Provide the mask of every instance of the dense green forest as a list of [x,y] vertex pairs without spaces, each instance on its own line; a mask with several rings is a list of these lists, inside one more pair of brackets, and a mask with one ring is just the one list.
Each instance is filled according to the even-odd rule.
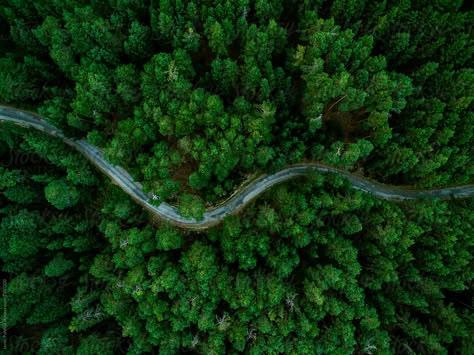
[[[275,171],[290,164],[316,160],[384,183],[425,188],[473,184],[474,152],[474,12],[467,1],[453,0],[333,0],[140,0],[0,0],[0,104],[40,113],[69,137],[83,138],[103,149],[108,160],[125,168],[144,189],[179,207],[183,215],[198,216],[209,206],[225,199],[247,178]],[[351,188],[347,181],[335,175],[316,175],[275,186],[243,210],[202,233],[178,229],[152,217],[73,148],[36,130],[0,123],[0,248],[2,288],[2,341],[0,353],[76,354],[175,354],[184,352],[201,354],[474,354],[474,212],[474,200],[387,202]]]

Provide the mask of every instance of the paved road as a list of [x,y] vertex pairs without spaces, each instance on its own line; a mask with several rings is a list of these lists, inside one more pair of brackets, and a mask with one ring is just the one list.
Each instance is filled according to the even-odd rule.
[[151,194],[146,194],[142,191],[140,183],[134,181],[132,177],[122,167],[113,165],[106,160],[101,150],[83,139],[77,140],[65,137],[62,131],[49,123],[41,116],[28,112],[0,105],[0,123],[7,121],[25,127],[31,127],[55,137],[61,138],[64,142],[78,150],[86,157],[100,170],[119,186],[138,203],[156,216],[173,224],[184,228],[197,230],[204,229],[217,224],[226,216],[237,213],[249,202],[266,190],[275,185],[287,180],[306,175],[315,171],[325,173],[330,172],[339,174],[349,180],[354,188],[367,192],[379,198],[390,200],[399,200],[430,199],[437,198],[441,200],[456,198],[466,198],[474,196],[474,185],[425,190],[416,190],[406,187],[400,187],[385,185],[345,171],[318,163],[297,164],[289,166],[273,174],[261,176],[240,190],[220,206],[206,211],[203,219],[199,221],[181,216],[177,209],[164,202],[157,206],[151,205],[152,198]]

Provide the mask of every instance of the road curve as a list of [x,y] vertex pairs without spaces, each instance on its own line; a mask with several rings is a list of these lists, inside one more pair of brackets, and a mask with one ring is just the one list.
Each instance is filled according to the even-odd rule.
[[379,198],[390,200],[401,200],[430,199],[437,198],[441,200],[456,198],[466,198],[474,196],[474,185],[425,190],[417,190],[407,187],[399,187],[382,184],[340,169],[317,163],[296,164],[289,166],[270,175],[262,175],[243,188],[221,205],[207,210],[202,220],[198,220],[183,217],[176,208],[164,202],[157,206],[151,204],[151,194],[146,194],[141,190],[141,185],[133,180],[126,170],[119,166],[114,166],[105,159],[103,153],[100,149],[83,139],[78,140],[65,137],[62,131],[49,123],[42,117],[33,113],[5,106],[0,106],[0,122],[11,122],[20,126],[34,128],[49,135],[60,138],[67,144],[73,147],[81,153],[137,202],[154,215],[163,220],[168,221],[172,224],[187,229],[199,230],[208,228],[219,223],[228,215],[237,213],[248,203],[266,190],[275,185],[293,178],[305,176],[314,171],[325,173],[336,173],[348,179],[354,188],[367,192]]

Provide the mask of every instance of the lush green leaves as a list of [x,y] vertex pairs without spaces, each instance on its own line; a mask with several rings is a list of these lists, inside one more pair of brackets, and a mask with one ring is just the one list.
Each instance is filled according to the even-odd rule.
[[[189,2],[169,0],[148,3],[130,0],[110,4],[99,1],[11,1],[0,8],[0,102],[39,112],[70,137],[85,138],[102,149],[110,162],[122,166],[145,191],[160,196],[150,203],[172,202],[183,216],[200,219],[209,205],[229,195],[248,177],[312,159],[387,183],[427,187],[471,183],[473,126],[472,13],[461,1],[410,2],[403,0],[375,2],[350,0],[320,1],[256,1],[240,0]],[[0,125],[0,256],[7,289],[0,299],[7,302],[7,326],[11,334],[30,334],[31,352],[46,354],[61,352],[85,354],[96,353],[248,353],[387,354],[408,351],[419,353],[473,353],[469,335],[474,333],[472,317],[473,241],[472,201],[387,203],[351,189],[343,177],[317,174],[277,186],[216,227],[198,232],[181,231],[154,219],[60,140],[10,124]],[[28,164],[10,160],[11,150],[28,154]],[[21,344],[9,337],[7,353],[17,353]]]

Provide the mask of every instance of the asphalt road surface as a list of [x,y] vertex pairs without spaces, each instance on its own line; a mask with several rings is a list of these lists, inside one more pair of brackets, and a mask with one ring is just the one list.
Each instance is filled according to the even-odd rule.
[[319,163],[300,164],[289,166],[270,175],[261,176],[240,190],[224,203],[218,207],[206,210],[203,220],[198,220],[183,217],[176,208],[164,202],[157,206],[151,204],[153,194],[146,194],[142,191],[140,183],[134,181],[128,172],[120,166],[114,166],[105,159],[101,150],[83,139],[78,140],[65,137],[62,131],[49,123],[39,115],[25,111],[5,106],[0,106],[0,123],[7,121],[24,127],[33,128],[60,139],[80,152],[138,203],[160,219],[168,221],[172,224],[184,228],[197,230],[204,229],[219,223],[228,215],[237,213],[249,202],[274,185],[297,177],[306,176],[311,172],[332,173],[338,174],[349,180],[353,188],[361,190],[383,199],[392,200],[437,199],[443,200],[455,198],[468,198],[474,196],[474,185],[470,185],[426,190],[417,190],[406,187],[399,187],[382,184],[337,168],[330,167]]

